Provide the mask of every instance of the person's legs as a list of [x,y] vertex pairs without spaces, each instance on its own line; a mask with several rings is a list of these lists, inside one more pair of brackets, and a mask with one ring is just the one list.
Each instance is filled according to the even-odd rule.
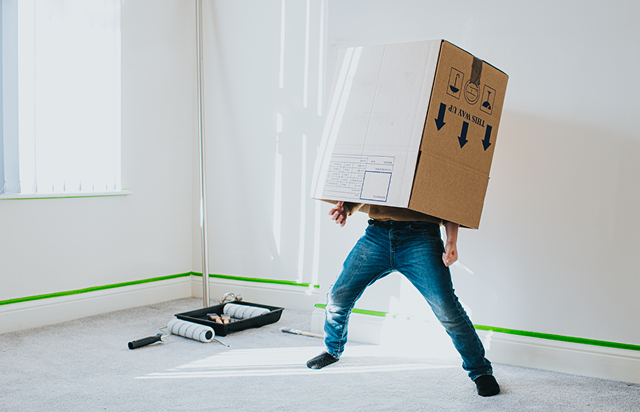
[[468,373],[470,378],[475,381],[479,377],[485,375],[492,375],[491,363],[485,358],[484,348],[470,320],[454,292],[449,269],[443,264],[442,257],[444,250],[439,225],[425,222],[411,222],[410,224],[398,225],[396,230],[392,231],[391,238],[397,237],[397,243],[393,249],[394,253],[394,261],[398,271],[407,277],[425,298],[451,338],[455,347],[462,357],[463,367]]
[[374,224],[371,220],[363,237],[359,240],[350,253],[344,263],[342,271],[328,293],[327,297],[325,327],[325,345],[327,349],[327,353],[337,360],[343,352],[347,337],[347,327],[350,314],[357,300],[368,286],[391,272],[390,268],[388,228],[381,224]]

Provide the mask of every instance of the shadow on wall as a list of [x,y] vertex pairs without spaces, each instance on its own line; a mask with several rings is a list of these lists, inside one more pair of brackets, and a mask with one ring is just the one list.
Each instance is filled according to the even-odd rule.
[[552,326],[573,323],[572,314],[600,317],[607,315],[601,311],[628,311],[629,302],[619,290],[638,290],[638,281],[632,274],[637,271],[630,259],[638,250],[637,232],[640,228],[640,144],[640,137],[609,131],[604,121],[589,119],[582,123],[535,117],[524,113],[505,111],[502,118],[480,230],[461,230],[459,249],[461,263],[453,268],[454,281],[461,300],[474,311],[476,323],[560,333],[572,333]]

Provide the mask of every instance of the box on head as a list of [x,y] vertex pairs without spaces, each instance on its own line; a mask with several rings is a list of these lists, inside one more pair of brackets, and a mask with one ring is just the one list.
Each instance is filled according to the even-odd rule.
[[340,51],[333,86],[333,91],[314,171],[311,197],[322,200],[345,201],[406,208],[427,214],[471,228],[478,228],[484,202],[508,78],[505,73],[445,40],[347,48]]

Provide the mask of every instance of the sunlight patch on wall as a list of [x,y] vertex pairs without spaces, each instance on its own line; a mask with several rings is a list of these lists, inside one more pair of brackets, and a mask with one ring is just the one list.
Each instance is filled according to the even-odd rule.
[[298,277],[297,281],[301,283],[303,282],[304,267],[304,261],[306,222],[306,214],[307,192],[306,182],[307,178],[307,164],[306,160],[307,156],[307,136],[303,133],[302,138],[301,169],[301,185],[300,192],[301,196],[300,207],[300,227],[299,240],[298,263]]
[[282,216],[282,155],[280,152],[280,137],[279,133],[282,132],[282,124],[283,122],[282,115],[278,112],[277,117],[275,155],[274,191],[273,218],[273,232],[275,243],[276,243],[277,253],[280,254],[281,246]]
[[284,63],[285,41],[285,0],[282,0],[281,5],[281,24],[280,47],[280,59],[279,82],[279,86],[281,89],[284,88]]
[[319,33],[319,51],[318,74],[318,99],[317,110],[318,116],[322,116],[323,99],[322,101],[323,92],[324,60],[324,23],[325,5],[325,1],[323,0],[321,2],[320,16]]
[[305,42],[304,69],[303,92],[303,107],[307,109],[308,101],[308,93],[309,71],[309,53],[310,23],[310,0],[306,0],[306,11],[305,34]]
[[313,255],[312,262],[312,278],[311,283],[315,285],[319,284],[319,268],[320,246],[321,214],[321,202],[316,200],[315,205],[314,228]]

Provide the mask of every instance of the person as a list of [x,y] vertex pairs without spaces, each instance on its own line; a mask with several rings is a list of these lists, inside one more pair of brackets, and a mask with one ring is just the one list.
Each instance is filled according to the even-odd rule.
[[[462,366],[475,383],[479,396],[490,396],[498,394],[501,389],[493,376],[491,363],[485,357],[484,348],[470,320],[454,292],[449,268],[458,258],[457,243],[458,225],[451,222],[444,222],[434,217],[407,209],[383,206],[341,202],[334,205],[329,213],[334,221],[341,226],[345,225],[348,217],[359,210],[369,213],[368,227],[346,259],[341,272],[327,294],[326,315],[324,327],[326,351],[308,361],[307,366],[311,369],[320,369],[338,361],[346,345],[348,320],[355,303],[369,285],[395,271],[402,273],[422,294],[445,329],[462,358]],[[445,225],[446,239],[444,245],[440,233],[440,224]]]

